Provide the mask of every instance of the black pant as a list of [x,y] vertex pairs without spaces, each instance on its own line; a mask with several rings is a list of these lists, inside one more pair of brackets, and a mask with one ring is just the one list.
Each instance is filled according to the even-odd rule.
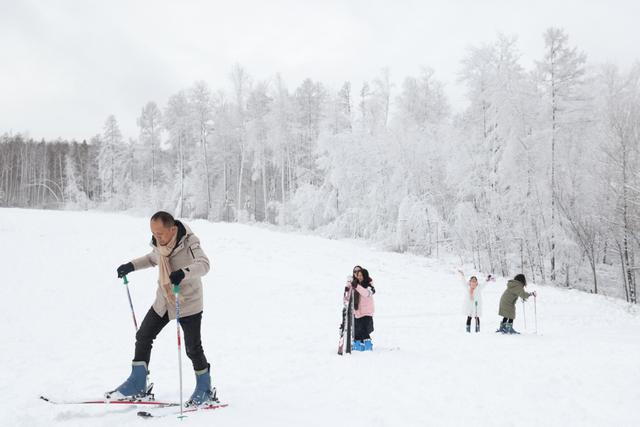
[[[467,317],[466,325],[468,326],[472,325],[471,324],[472,317],[470,316]],[[480,324],[480,320],[479,317],[475,317],[476,321],[476,325],[478,325]]]
[[356,318],[354,325],[354,339],[360,341],[367,339],[370,339],[370,334],[374,329],[373,324],[373,320],[372,316],[364,316],[361,318]]
[[[149,364],[152,346],[154,340],[160,332],[169,322],[168,313],[161,317],[157,314],[153,308],[150,308],[136,334],[135,355],[133,361],[143,361]],[[184,339],[187,355],[191,360],[195,371],[199,371],[208,368],[208,363],[203,350],[201,342],[201,326],[202,312],[197,314],[180,318],[180,324],[184,333]]]
[[502,323],[513,323],[513,319],[508,319],[510,318],[503,317]]

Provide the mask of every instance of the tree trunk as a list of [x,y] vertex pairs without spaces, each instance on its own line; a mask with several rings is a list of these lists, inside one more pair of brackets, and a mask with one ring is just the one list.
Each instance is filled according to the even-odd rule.
[[206,130],[201,125],[201,141],[203,153],[203,157],[205,173],[206,184],[207,194],[207,219],[209,219],[210,214],[212,205],[211,201],[211,197],[210,180],[208,166],[208,160],[206,142]]
[[236,218],[236,223],[240,218],[240,213],[242,209],[242,184],[244,168],[244,158],[245,154],[243,148],[241,148],[240,159],[238,178],[238,188],[237,192],[238,198],[236,202],[237,207]]

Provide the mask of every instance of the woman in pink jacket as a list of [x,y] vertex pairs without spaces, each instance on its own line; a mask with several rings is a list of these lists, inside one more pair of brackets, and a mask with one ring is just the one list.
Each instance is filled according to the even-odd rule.
[[373,346],[370,335],[374,330],[373,324],[374,304],[373,296],[375,293],[375,289],[372,284],[372,281],[367,270],[359,266],[355,266],[353,272],[353,278],[351,285],[354,292],[354,315],[355,319],[354,330],[354,339],[353,350],[358,351],[372,351]]

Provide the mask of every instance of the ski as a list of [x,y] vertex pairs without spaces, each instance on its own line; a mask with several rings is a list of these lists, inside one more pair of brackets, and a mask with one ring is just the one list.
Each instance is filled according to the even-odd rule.
[[[183,409],[181,413],[189,413],[206,410],[212,410],[224,408],[230,405],[227,403],[214,403],[210,404],[196,407],[188,407]],[[150,412],[146,411],[140,411],[136,414],[143,418],[160,418],[173,415],[180,416],[181,412],[177,411],[169,413],[154,414]]]
[[353,311],[352,307],[353,301],[351,287],[347,286],[345,289],[343,297],[342,322],[339,329],[340,333],[338,352],[339,355],[343,355],[345,348],[345,339],[347,343],[346,350],[347,353],[351,353],[352,327],[352,319]]
[[349,300],[347,314],[347,321],[346,352],[351,355],[352,350],[352,346],[354,338],[354,292],[352,287],[349,291]]
[[89,404],[121,405],[146,405],[159,408],[164,407],[171,407],[180,406],[180,404],[175,402],[171,402],[151,400],[134,399],[122,400],[94,399],[80,400],[57,400],[44,396],[40,396],[40,399],[49,403],[56,405],[66,405]]
[[338,355],[343,355],[345,332],[346,323],[347,307],[347,296],[348,288],[345,287],[345,290],[343,294],[343,305],[341,317],[341,323],[339,327],[339,339],[338,352],[337,350]]

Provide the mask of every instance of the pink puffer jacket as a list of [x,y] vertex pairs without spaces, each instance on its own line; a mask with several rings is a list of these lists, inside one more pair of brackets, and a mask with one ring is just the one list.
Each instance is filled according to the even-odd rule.
[[354,290],[359,293],[360,296],[358,309],[355,311],[354,316],[358,319],[365,316],[373,316],[375,311],[374,303],[373,292],[371,288],[366,288],[362,286],[358,285]]

